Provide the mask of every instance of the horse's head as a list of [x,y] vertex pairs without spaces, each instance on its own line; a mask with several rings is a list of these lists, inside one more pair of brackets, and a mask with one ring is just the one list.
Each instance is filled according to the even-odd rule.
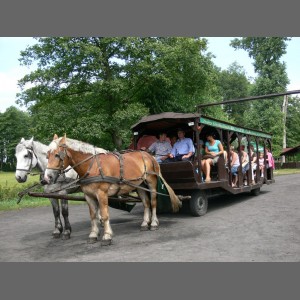
[[70,155],[67,149],[66,140],[66,134],[64,137],[60,138],[55,134],[53,138],[53,140],[49,146],[49,150],[47,154],[48,162],[44,177],[45,181],[49,184],[51,183],[55,183],[57,181],[58,177],[63,171],[64,169],[70,165]]
[[23,137],[16,147],[16,151],[15,155],[17,160],[17,164],[16,168],[15,177],[16,179],[19,183],[26,182],[27,178],[27,174],[29,174],[33,168],[37,165],[38,161],[36,154],[34,153],[33,146],[33,137],[29,140],[25,140]]

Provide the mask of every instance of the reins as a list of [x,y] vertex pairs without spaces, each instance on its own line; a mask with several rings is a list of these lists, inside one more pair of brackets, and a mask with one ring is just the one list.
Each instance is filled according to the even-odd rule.
[[36,183],[30,187],[18,193],[19,200],[18,198],[17,203],[18,205],[22,199],[24,196],[24,195],[28,194],[31,190],[37,187],[42,186],[42,184],[43,183],[40,182]]

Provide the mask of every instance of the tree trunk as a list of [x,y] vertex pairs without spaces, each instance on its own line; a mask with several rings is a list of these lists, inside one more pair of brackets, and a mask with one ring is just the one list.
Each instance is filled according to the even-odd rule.
[[[283,120],[283,149],[287,148],[286,147],[286,119],[287,115],[288,101],[288,95],[284,95],[283,106],[282,104]],[[282,163],[285,163],[285,157],[286,156],[282,155]]]
[[115,133],[114,133],[112,137],[113,137],[113,141],[115,146],[117,150],[120,150],[122,146],[122,140],[120,136]]

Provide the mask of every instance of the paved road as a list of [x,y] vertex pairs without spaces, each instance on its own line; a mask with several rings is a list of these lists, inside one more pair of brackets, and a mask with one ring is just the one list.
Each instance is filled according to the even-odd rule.
[[129,213],[118,210],[111,209],[111,222],[114,233],[114,238],[112,246],[101,246],[100,242],[88,245],[87,240],[90,229],[88,208],[85,203],[70,207],[70,220],[73,230],[71,239],[66,241],[60,239],[56,240],[51,237],[53,222],[52,207],[48,207],[29,209],[23,209],[18,211],[0,212],[0,262],[7,262],[11,261],[18,262],[90,261],[159,262],[249,262],[253,261],[268,262],[300,262],[300,174],[276,177],[275,184],[263,187],[259,196],[250,196],[250,194],[218,197],[209,199],[208,213],[201,217],[193,217],[186,213],[174,214],[159,214],[160,229],[156,231],[140,232],[139,227],[142,221],[142,207],[140,203]]

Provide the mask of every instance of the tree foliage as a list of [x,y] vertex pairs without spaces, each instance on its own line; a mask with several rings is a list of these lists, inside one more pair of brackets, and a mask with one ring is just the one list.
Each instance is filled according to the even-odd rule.
[[18,143],[22,137],[28,137],[31,133],[31,120],[29,114],[25,112],[19,110],[11,105],[4,113],[0,113],[0,170],[12,170],[15,163],[15,148]]
[[[248,38],[234,39],[231,44],[234,48],[246,50],[254,60],[255,69],[258,75],[253,85],[249,82],[242,67],[235,63],[226,70],[222,71],[212,63],[212,54],[207,53],[207,40],[200,38],[180,38],[176,37],[152,38],[125,37],[121,38],[105,37],[85,37],[81,38],[67,37],[37,38],[37,43],[21,52],[20,63],[29,66],[36,63],[37,69],[20,79],[21,92],[18,96],[19,104],[27,105],[29,114],[11,108],[0,116],[1,142],[1,161],[14,161],[14,148],[22,136],[29,138],[33,135],[36,139],[47,144],[51,141],[54,133],[85,141],[110,150],[126,148],[130,144],[131,132],[130,127],[143,116],[167,111],[182,112],[195,112],[197,104],[233,99],[243,98],[252,95],[261,95],[285,91],[288,80],[285,69],[285,64],[280,60],[285,52],[288,38]],[[273,151],[276,156],[282,149],[282,115],[281,110],[282,98],[264,101],[244,102],[239,104],[202,108],[200,113],[223,120],[273,133],[274,137]],[[299,109],[297,100],[290,100],[287,121],[288,132],[287,141],[289,147],[295,145],[299,139],[298,125]]]
[[287,117],[287,125],[286,123],[287,131],[287,147],[293,148],[294,147],[298,146],[300,143],[300,98],[298,97],[290,97],[289,100],[288,104]]
[[[246,76],[245,71],[242,66],[241,66],[236,63],[234,63],[229,66],[228,70],[224,70],[220,72],[218,80],[218,86],[223,100],[229,100],[245,98],[249,95],[250,83]],[[250,103],[245,102],[242,104],[228,104],[224,106],[224,110],[227,114],[230,120],[237,124],[244,126],[246,126],[244,117],[244,113],[249,109]]]
[[[18,82],[23,90],[18,99],[19,103],[31,105],[30,110],[33,116],[36,133],[41,126],[45,130],[40,137],[44,139],[51,133],[64,131],[74,137],[106,147],[120,149],[129,143],[129,137],[130,127],[145,114],[172,111],[190,112],[195,110],[195,106],[201,100],[213,97],[216,73],[210,56],[202,53],[206,48],[206,40],[198,38],[102,38],[95,37],[84,38],[39,38],[37,44],[29,47],[21,53],[21,64],[30,65],[35,61],[38,66],[37,70],[27,75]],[[30,83],[34,86],[25,90],[26,83]]]
[[[250,93],[253,95],[263,95],[282,92],[286,91],[287,85],[289,82],[286,70],[286,63],[279,61],[286,52],[287,42],[290,38],[282,37],[248,37],[246,38],[234,39],[230,44],[236,49],[242,49],[248,52],[249,56],[253,58],[255,71],[258,75],[253,85]],[[270,132],[274,135],[273,144],[273,149],[276,156],[282,151],[283,129],[283,116],[281,111],[283,98],[274,98],[271,100],[259,100],[252,102],[250,108],[245,116],[246,122],[251,126],[265,131]]]

